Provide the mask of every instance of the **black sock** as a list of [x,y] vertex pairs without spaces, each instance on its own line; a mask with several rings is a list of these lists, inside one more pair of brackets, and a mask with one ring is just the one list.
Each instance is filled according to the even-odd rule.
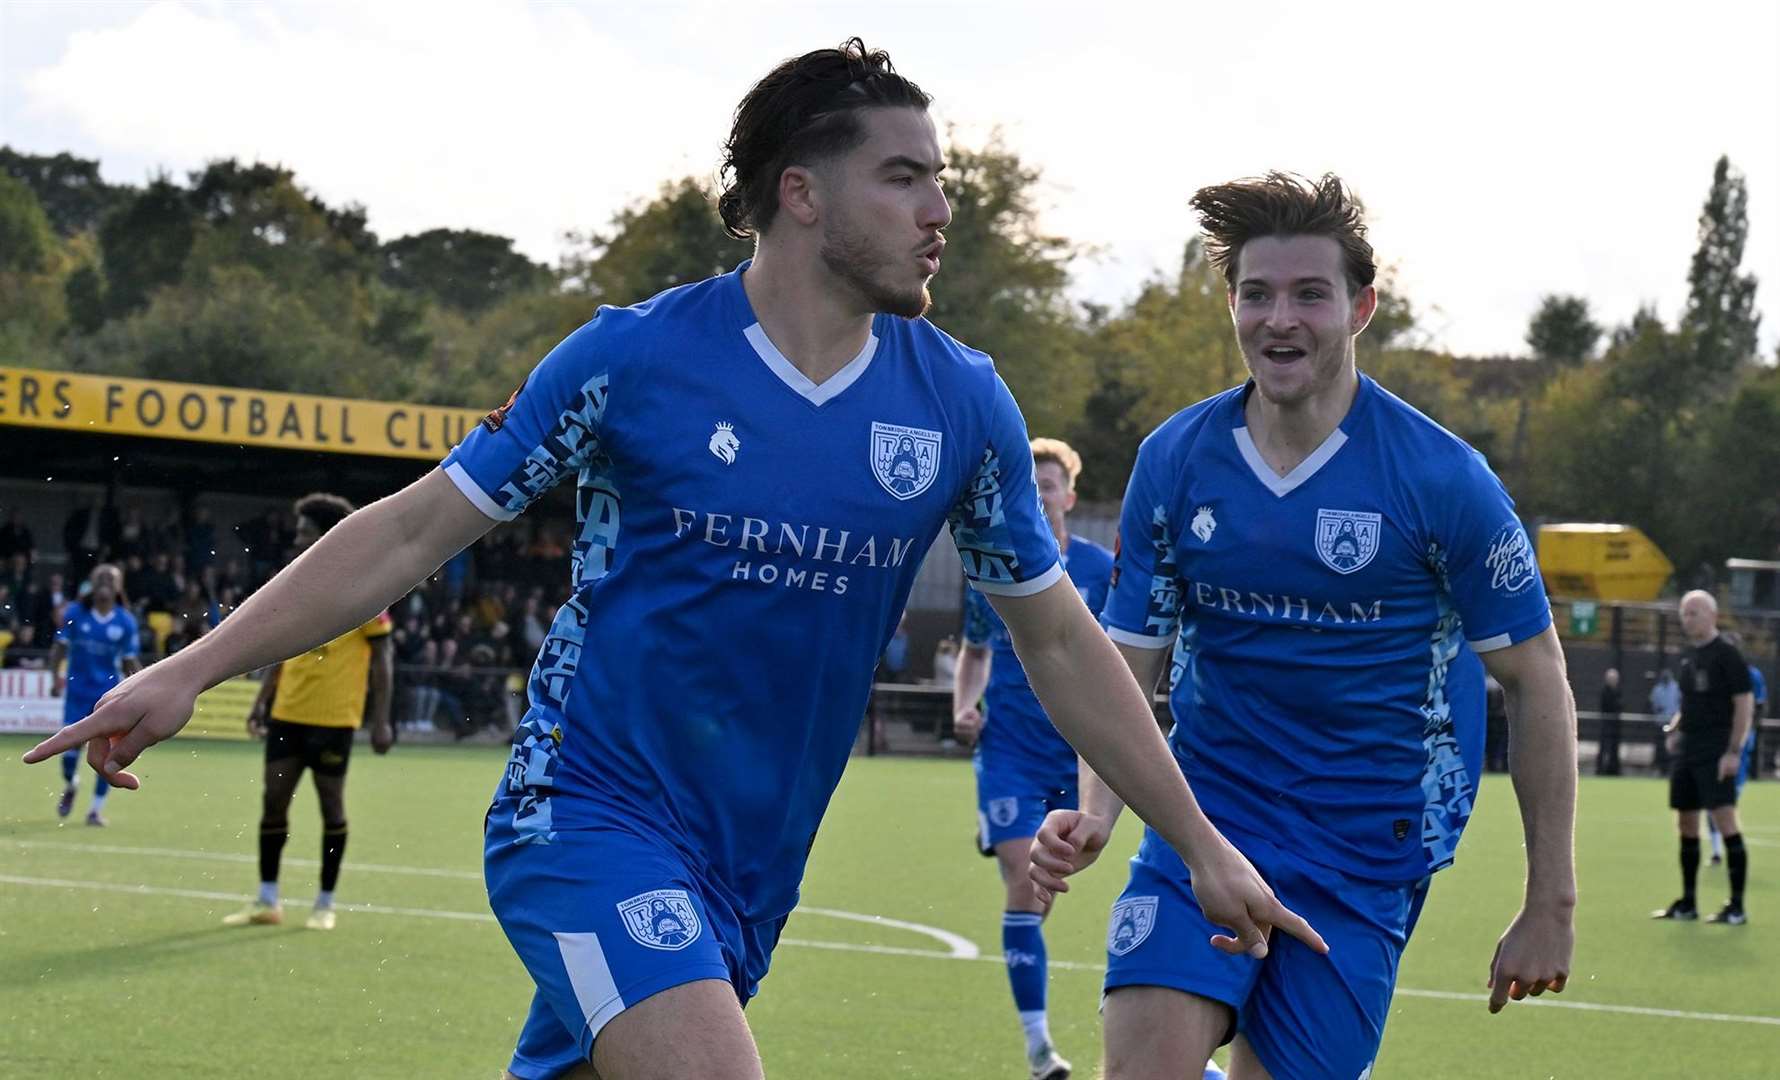
[[282,850],[288,838],[288,826],[279,824],[276,828],[262,825],[260,833],[259,848],[260,881],[275,883],[278,879]]
[[324,826],[321,863],[320,886],[322,891],[332,893],[335,889],[346,845],[348,832],[346,823],[342,822],[337,826]]
[[1700,841],[1698,837],[1682,837],[1680,841],[1680,861],[1682,873],[1683,893],[1682,902],[1685,907],[1695,907],[1697,873],[1700,861]]
[[1723,836],[1723,840],[1731,892],[1731,905],[1741,909],[1746,878],[1747,860],[1745,844],[1740,834]]

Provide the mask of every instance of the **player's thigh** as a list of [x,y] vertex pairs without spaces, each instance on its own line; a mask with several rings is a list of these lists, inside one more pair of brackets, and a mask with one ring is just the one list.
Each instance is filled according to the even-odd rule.
[[1245,1036],[1238,1035],[1232,1044],[1229,1058],[1230,1064],[1227,1074],[1229,1080],[1275,1080],[1265,1065],[1256,1054],[1252,1045]]
[[600,1080],[759,1080],[763,1075],[758,1052],[730,982],[707,979],[673,986],[624,1011],[607,1024],[594,1044],[592,1061]]
[[730,961],[751,951],[731,913],[694,879],[676,853],[621,829],[558,831],[549,843],[521,843],[498,811],[491,821],[485,863],[490,906],[539,991],[521,1033],[511,1069],[519,1076],[550,1075],[595,1055],[608,1027],[623,1015],[684,984],[705,980],[724,986],[739,1016],[738,987],[746,974]]
[[1735,802],[1729,804],[1717,806],[1708,811],[1712,821],[1721,835],[1728,836],[1739,835],[1741,831],[1737,808]]
[[1319,1077],[1360,1077],[1374,1065],[1393,996],[1400,958],[1426,893],[1425,885],[1377,883],[1359,880],[1287,858],[1268,866],[1268,878],[1282,902],[1309,920],[1330,945],[1330,952],[1321,955],[1290,936],[1275,934],[1259,978],[1238,1019],[1238,1028],[1252,1054],[1274,1080],[1308,1080]]
[[1223,1002],[1168,987],[1135,985],[1109,990],[1103,1004],[1105,1080],[1169,1080],[1198,1074],[1214,1050],[1225,1041],[1232,1025],[1233,1009]]

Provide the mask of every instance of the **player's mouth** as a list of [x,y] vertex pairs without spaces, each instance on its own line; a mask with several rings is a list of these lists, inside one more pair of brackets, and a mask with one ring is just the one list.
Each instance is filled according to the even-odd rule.
[[926,274],[931,277],[936,274],[939,268],[941,255],[945,246],[945,240],[941,238],[917,253],[917,259],[921,264]]
[[1262,355],[1273,362],[1281,364],[1291,364],[1307,356],[1307,350],[1296,346],[1275,344],[1267,346],[1262,349]]

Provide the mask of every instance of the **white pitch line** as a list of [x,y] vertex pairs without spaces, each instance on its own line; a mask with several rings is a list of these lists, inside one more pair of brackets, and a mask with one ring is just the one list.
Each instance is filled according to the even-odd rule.
[[[1516,1005],[1684,1020],[1780,1026],[1780,1017],[1690,1011],[1529,997]],[[247,895],[121,883],[109,883],[0,874],[0,883],[39,887],[62,888],[244,903],[253,898]],[[965,956],[949,952],[791,938],[781,938],[781,944],[838,951],[939,960],[971,960],[1004,964],[1002,955]],[[412,916],[476,922],[495,922],[493,914],[398,907],[370,904],[340,904],[340,910],[367,914]],[[1416,989],[1400,987],[1394,993],[1407,997],[1476,1003],[1488,1002],[1487,994]],[[1103,973],[1103,965],[1053,959],[1048,965],[1059,969]],[[919,925],[849,913],[840,913],[856,921],[906,927]],[[799,909],[812,914],[834,915],[829,909]]]
[[[117,855],[166,857],[237,864],[257,864],[257,857],[253,855],[155,847],[112,845],[59,841],[19,840],[11,841],[16,847]],[[814,907],[798,907],[797,913],[851,921],[904,930],[932,938],[946,947],[950,957],[958,959],[976,959],[981,955],[978,946],[964,937],[936,927],[875,915]],[[350,864],[352,871],[437,877],[459,880],[483,881],[481,873],[435,868],[354,862]],[[288,865],[319,867],[317,860],[290,857],[283,860]]]

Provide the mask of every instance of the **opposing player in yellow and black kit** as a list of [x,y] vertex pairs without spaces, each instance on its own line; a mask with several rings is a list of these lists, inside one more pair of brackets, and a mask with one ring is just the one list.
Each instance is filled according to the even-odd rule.
[[[383,755],[393,743],[390,715],[393,663],[389,642],[391,623],[387,612],[300,657],[279,664],[267,675],[248,718],[249,732],[266,740],[263,811],[259,831],[260,892],[253,905],[224,919],[227,926],[274,925],[283,921],[277,881],[282,850],[288,838],[288,810],[305,767],[313,772],[323,823],[320,888],[306,925],[310,930],[335,928],[333,896],[347,839],[344,788],[354,735],[368,715],[373,751]],[[317,493],[306,496],[295,503],[297,548],[301,552],[354,510],[350,502],[338,496]]]

